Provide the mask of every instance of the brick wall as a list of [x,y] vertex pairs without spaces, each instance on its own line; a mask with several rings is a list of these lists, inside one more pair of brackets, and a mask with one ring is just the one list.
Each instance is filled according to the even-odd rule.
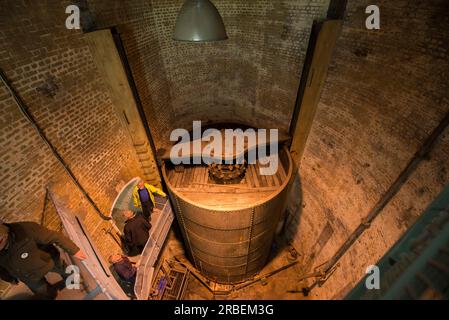
[[[141,174],[138,161],[127,137],[116,116],[104,85],[95,68],[89,50],[80,31],[65,29],[65,8],[71,1],[23,1],[7,0],[0,3],[0,66],[26,104],[40,126],[102,211],[107,214],[120,187],[133,177]],[[0,219],[7,222],[26,220],[40,222],[46,186],[50,186],[67,207],[84,217],[86,226],[104,255],[119,248],[102,230],[110,225],[103,221],[85,200],[33,129],[22,116],[3,84],[0,88],[0,185]]]
[[[449,53],[446,45],[449,40],[448,2],[443,0],[421,1],[371,1],[359,0],[349,2],[342,34],[338,42],[312,130],[299,171],[300,179],[293,194],[290,209],[295,214],[291,228],[296,246],[302,255],[304,271],[327,261],[360,223],[404,168],[420,146],[449,110],[447,87],[449,79]],[[401,190],[375,220],[372,225],[342,258],[340,267],[324,286],[313,291],[313,298],[342,298],[353,285],[361,279],[367,266],[375,264],[409,227],[449,181],[449,131],[447,130],[427,159],[423,161]],[[368,31],[365,27],[365,8],[371,4],[378,4],[381,10],[381,31]]]

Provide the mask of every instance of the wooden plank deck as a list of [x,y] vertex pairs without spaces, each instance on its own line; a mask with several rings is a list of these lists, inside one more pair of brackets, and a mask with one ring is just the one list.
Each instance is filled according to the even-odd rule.
[[172,168],[167,169],[167,174],[170,182],[177,191],[180,192],[190,200],[206,205],[232,209],[233,208],[257,201],[268,196],[273,193],[277,192],[286,178],[285,170],[280,161],[277,173],[272,176],[265,176],[260,174],[259,169],[259,164],[248,166],[245,177],[239,183],[223,185],[212,182],[209,178],[208,166],[203,165],[189,166],[185,166],[181,172],[177,172]]
[[[208,170],[207,166],[192,166],[184,168],[183,172],[176,172],[172,169],[168,170],[168,176],[171,183],[175,188],[198,188],[198,185],[203,186],[201,187],[218,185],[210,181],[209,182]],[[245,177],[237,184],[229,184],[232,186],[238,185],[239,186],[244,186],[249,189],[255,189],[269,187],[279,187],[286,178],[284,169],[280,166],[276,175],[266,176],[260,174],[258,165],[249,165]],[[206,193],[208,188],[202,188]]]

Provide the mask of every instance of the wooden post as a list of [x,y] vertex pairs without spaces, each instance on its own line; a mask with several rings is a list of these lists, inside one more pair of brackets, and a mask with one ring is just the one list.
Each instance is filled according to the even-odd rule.
[[341,30],[343,22],[342,20],[329,20],[322,23],[313,53],[313,56],[306,83],[302,99],[298,101],[299,113],[295,126],[292,143],[290,150],[294,161],[299,166],[313,122],[323,86],[325,82],[329,65],[331,61],[332,53]]

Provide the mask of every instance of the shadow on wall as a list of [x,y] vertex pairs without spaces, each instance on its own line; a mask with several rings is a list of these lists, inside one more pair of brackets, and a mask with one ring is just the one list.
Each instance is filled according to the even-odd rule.
[[300,244],[294,243],[295,237],[299,229],[299,224],[303,209],[302,201],[303,197],[300,175],[298,171],[294,169],[295,174],[292,179],[287,200],[287,204],[283,218],[280,222],[276,233],[275,242],[273,243],[272,254],[269,260],[271,260],[286,248],[291,246],[298,252],[300,252]]
[[287,200],[287,205],[284,223],[282,230],[279,235],[283,238],[284,246],[292,246],[298,254],[300,263],[304,270],[309,270],[314,264],[316,257],[320,256],[321,252],[333,235],[334,231],[330,223],[328,221],[321,231],[313,246],[312,245],[313,251],[311,251],[306,255],[302,244],[297,240],[302,238],[298,234],[300,227],[301,219],[306,205],[303,201],[303,192],[300,175],[298,169],[293,179],[290,187],[289,196]]

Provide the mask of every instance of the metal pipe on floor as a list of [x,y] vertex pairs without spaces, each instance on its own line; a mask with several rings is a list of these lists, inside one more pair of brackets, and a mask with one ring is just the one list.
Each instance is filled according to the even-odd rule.
[[297,264],[298,264],[298,261],[293,261],[295,262],[290,263],[272,271],[260,276],[256,276],[254,279],[240,285],[237,285],[233,290],[235,291],[240,290],[253,284],[267,278],[272,276],[291,267],[292,267]]
[[182,261],[178,257],[174,257],[174,259],[187,269],[188,269],[193,276],[210,292],[215,295],[228,295],[232,293],[240,290],[262,280],[273,276],[278,273],[287,269],[299,263],[295,261],[262,275],[254,277],[254,278],[243,283],[239,285],[233,285],[231,290],[216,291],[215,289],[211,288],[209,284],[203,280],[201,276],[197,274],[197,270]]

